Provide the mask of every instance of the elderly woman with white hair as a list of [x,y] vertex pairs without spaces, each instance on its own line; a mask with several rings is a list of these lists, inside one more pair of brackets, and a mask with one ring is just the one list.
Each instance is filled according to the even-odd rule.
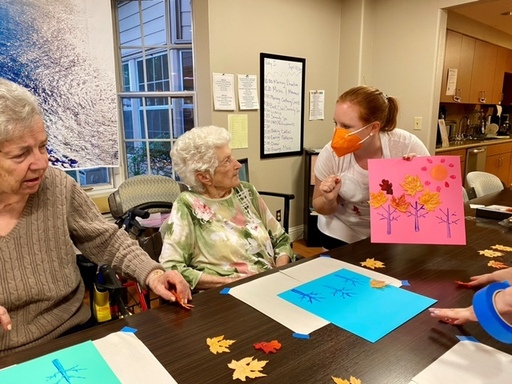
[[8,80],[0,78],[0,302],[0,356],[38,344],[42,344],[63,334],[80,330],[92,324],[89,306],[84,303],[84,286],[77,263],[74,246],[96,264],[105,264],[139,282],[167,300],[175,301],[172,288],[186,301],[192,299],[189,285],[177,271],[164,272],[164,268],[149,257],[128,234],[105,220],[92,201],[74,180],[63,171],[48,166],[48,156],[46,147],[48,140],[43,119],[43,113],[35,96],[26,89]]
[[214,126],[195,127],[178,138],[171,152],[171,158],[175,169],[181,180],[191,187],[190,191],[182,192],[175,202],[169,218],[162,228],[164,243],[160,257],[161,264],[168,270],[178,270],[193,289],[199,290],[213,288],[256,273],[287,264],[294,259],[289,236],[272,214],[254,187],[249,183],[241,182],[238,175],[241,164],[233,158],[229,144],[231,137],[226,129]]

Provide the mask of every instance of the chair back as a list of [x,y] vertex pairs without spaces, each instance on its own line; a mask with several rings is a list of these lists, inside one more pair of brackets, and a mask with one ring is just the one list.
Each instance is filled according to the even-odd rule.
[[186,185],[169,177],[158,175],[139,175],[128,179],[121,184],[118,189],[108,197],[108,201],[111,214],[114,219],[118,219],[131,210],[136,208],[148,210],[152,213],[159,212],[168,212],[172,207],[172,205],[180,193],[189,189]]
[[464,186],[462,186],[463,200],[464,203],[468,202],[469,200],[468,194]]
[[488,194],[498,192],[504,189],[503,182],[496,176],[490,173],[478,171],[469,172],[466,176],[466,180],[469,187],[473,189],[477,198]]
[[[276,198],[283,199],[283,208],[282,225],[285,231],[285,232],[289,233],[289,227],[290,205],[290,201],[295,198],[294,194],[283,193],[279,192],[267,191],[262,191],[258,189],[258,193],[263,196],[268,196]],[[243,158],[237,160],[242,166],[239,171],[239,177],[241,181],[250,182],[249,177],[249,167],[248,158]],[[277,221],[281,221],[280,217],[276,217]]]

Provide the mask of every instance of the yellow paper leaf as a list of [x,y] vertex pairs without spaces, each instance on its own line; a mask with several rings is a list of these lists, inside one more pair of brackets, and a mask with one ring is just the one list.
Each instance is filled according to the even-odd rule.
[[501,252],[490,250],[482,250],[478,251],[480,255],[483,255],[487,257],[494,257],[503,256],[503,253]]
[[487,265],[493,267],[497,269],[503,269],[508,268],[508,265],[505,264],[501,262],[496,262],[498,261],[490,260]]
[[362,384],[360,380],[352,376],[350,377],[350,381],[335,377],[332,376],[331,378],[333,379],[334,383],[339,384]]
[[499,250],[499,251],[512,252],[512,247],[501,245],[493,245],[495,246],[491,246],[491,248]]
[[440,196],[439,192],[431,192],[427,190],[419,197],[418,202],[423,205],[428,212],[432,212],[433,211],[441,204]]
[[374,208],[378,208],[380,207],[387,202],[387,198],[386,194],[382,191],[377,192],[379,193],[370,193],[370,199],[369,204]]
[[400,184],[404,190],[405,193],[411,196],[413,196],[418,192],[422,192],[424,187],[420,180],[419,176],[414,176],[406,175],[405,179],[403,184]]
[[384,268],[384,263],[376,260],[373,259],[375,258],[369,258],[364,262],[360,262],[361,265],[372,269],[379,268]]
[[384,281],[376,280],[371,278],[370,283],[371,288],[385,288],[388,284]]
[[229,352],[231,351],[227,348],[236,341],[234,340],[224,340],[224,335],[223,335],[212,338],[207,338],[206,342],[209,347],[210,351],[215,354],[225,352]]
[[238,361],[232,360],[228,365],[228,367],[234,370],[233,375],[233,380],[238,379],[245,382],[247,377],[251,378],[262,377],[267,375],[260,372],[268,361],[259,361],[256,359],[253,360],[253,357],[247,357]]

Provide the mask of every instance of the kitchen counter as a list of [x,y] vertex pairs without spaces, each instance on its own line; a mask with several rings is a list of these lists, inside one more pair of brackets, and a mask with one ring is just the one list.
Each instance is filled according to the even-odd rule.
[[436,147],[435,152],[437,154],[441,154],[444,152],[450,151],[458,149],[465,149],[475,147],[479,147],[483,145],[487,146],[492,145],[512,142],[512,138],[484,138],[477,140],[472,139],[468,140],[456,141],[450,142],[448,147]]

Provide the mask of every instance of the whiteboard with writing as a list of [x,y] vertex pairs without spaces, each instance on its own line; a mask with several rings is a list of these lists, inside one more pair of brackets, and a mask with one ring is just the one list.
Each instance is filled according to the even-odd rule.
[[264,158],[281,156],[302,155],[303,150],[304,104],[305,59],[262,53],[260,57],[261,105],[261,146],[260,157]]

